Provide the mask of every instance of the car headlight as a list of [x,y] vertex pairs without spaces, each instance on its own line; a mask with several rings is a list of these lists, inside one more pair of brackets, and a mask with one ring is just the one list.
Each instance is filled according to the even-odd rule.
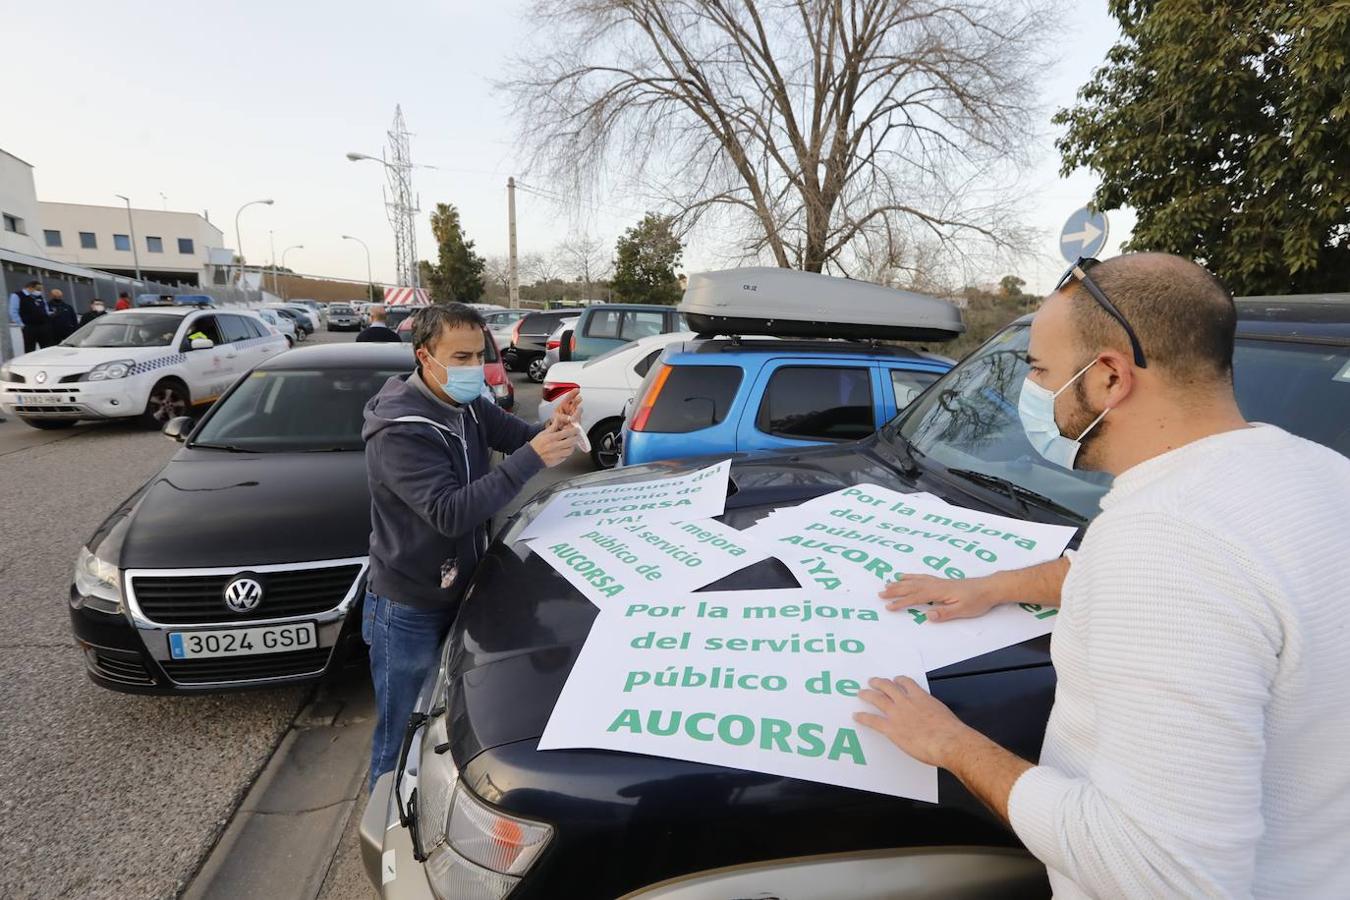
[[0,364],[0,381],[7,382],[20,380],[12,374],[11,368],[9,363]]
[[74,585],[77,593],[85,598],[84,605],[109,613],[120,613],[122,600],[118,570],[116,565],[98,557],[86,547],[82,547],[77,557],[74,575]]
[[553,833],[551,826],[503,814],[486,805],[459,782],[458,773],[446,750],[437,755],[435,748],[448,744],[447,715],[441,714],[424,729],[417,776],[417,822],[419,842],[426,855],[426,875],[435,895],[444,900],[500,900],[511,892],[545,848]]
[[114,380],[123,378],[130,374],[131,369],[135,364],[135,360],[117,360],[99,364],[83,376],[83,380],[92,382],[97,381]]

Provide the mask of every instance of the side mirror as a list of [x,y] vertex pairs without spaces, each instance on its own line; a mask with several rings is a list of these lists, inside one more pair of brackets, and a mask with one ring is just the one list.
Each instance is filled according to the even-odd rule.
[[205,338],[197,338],[190,341],[190,349],[195,350],[205,350],[212,349],[215,345],[211,339]]
[[195,419],[190,416],[181,416],[170,419],[163,427],[161,433],[181,443],[185,441],[195,424]]
[[572,357],[572,353],[574,340],[574,330],[569,329],[562,332],[559,350],[559,357],[560,361],[570,361]]

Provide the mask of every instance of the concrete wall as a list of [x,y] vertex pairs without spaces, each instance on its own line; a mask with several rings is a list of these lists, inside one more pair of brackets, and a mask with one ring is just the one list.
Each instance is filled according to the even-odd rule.
[[0,212],[22,219],[26,234],[11,232],[0,226],[0,248],[33,255],[41,255],[42,229],[39,206],[35,192],[32,167],[22,160],[0,149]]
[[[205,282],[210,249],[223,246],[222,232],[197,213],[132,208],[130,227],[126,206],[98,206],[44,201],[39,203],[43,229],[60,231],[61,247],[46,245],[43,233],[37,232],[36,239],[43,244],[40,255],[56,260],[99,269],[129,271],[134,268],[136,255],[143,272],[196,273]],[[129,235],[134,227],[136,253],[115,248],[114,234]],[[80,232],[93,233],[97,246],[92,249],[81,247]],[[179,238],[191,239],[192,254],[179,253]],[[163,252],[151,252],[147,238],[159,237]]]

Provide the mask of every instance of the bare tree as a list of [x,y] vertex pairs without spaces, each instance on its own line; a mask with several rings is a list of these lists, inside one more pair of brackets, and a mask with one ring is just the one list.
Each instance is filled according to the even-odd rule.
[[509,294],[510,283],[509,272],[509,257],[502,255],[490,255],[485,258],[485,263],[483,274],[486,282],[495,289],[500,288],[503,293]]
[[586,299],[594,299],[594,286],[596,282],[604,279],[611,269],[612,251],[595,238],[582,234],[561,243],[558,247],[556,253],[569,274],[583,285]]
[[537,0],[533,11],[548,46],[518,61],[515,77],[500,86],[511,93],[534,168],[576,195],[624,180],[640,187],[661,184],[657,193],[685,231],[708,214],[724,217],[743,237],[741,249],[747,257],[768,257],[778,266],[848,271],[860,244],[904,246],[902,235],[917,225],[938,243],[1013,249],[1024,236],[1011,213],[1008,187],[1025,161],[1038,58],[1034,48],[1053,43],[1052,11],[1060,0]]
[[562,280],[563,276],[563,267],[556,252],[543,253],[539,252],[533,252],[522,255],[519,259],[520,270],[538,284]]

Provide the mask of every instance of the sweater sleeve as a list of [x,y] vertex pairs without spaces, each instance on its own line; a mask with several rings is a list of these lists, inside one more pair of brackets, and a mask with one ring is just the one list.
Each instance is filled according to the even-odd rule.
[[523,445],[487,475],[463,484],[447,460],[445,444],[430,426],[420,427],[390,427],[379,432],[367,448],[367,456],[375,458],[379,480],[432,527],[447,537],[455,538],[468,533],[504,508],[532,476],[544,467],[541,459],[528,444]]
[[489,447],[504,453],[515,453],[543,429],[545,425],[531,425],[520,417],[502,410],[495,402],[486,401],[475,406],[482,418]]
[[1047,766],[1035,766],[1017,779],[1009,799],[1009,818],[1016,833],[1040,860],[1094,896],[1243,896],[1251,893],[1257,843],[1263,828],[1261,811],[1265,708],[1275,674],[1282,633],[1274,612],[1260,593],[1239,549],[1223,546],[1211,529],[1199,529],[1161,514],[1141,514],[1114,520],[1104,514],[1091,548],[1077,556],[1073,602],[1080,602],[1097,739],[1086,777],[1073,777]]

